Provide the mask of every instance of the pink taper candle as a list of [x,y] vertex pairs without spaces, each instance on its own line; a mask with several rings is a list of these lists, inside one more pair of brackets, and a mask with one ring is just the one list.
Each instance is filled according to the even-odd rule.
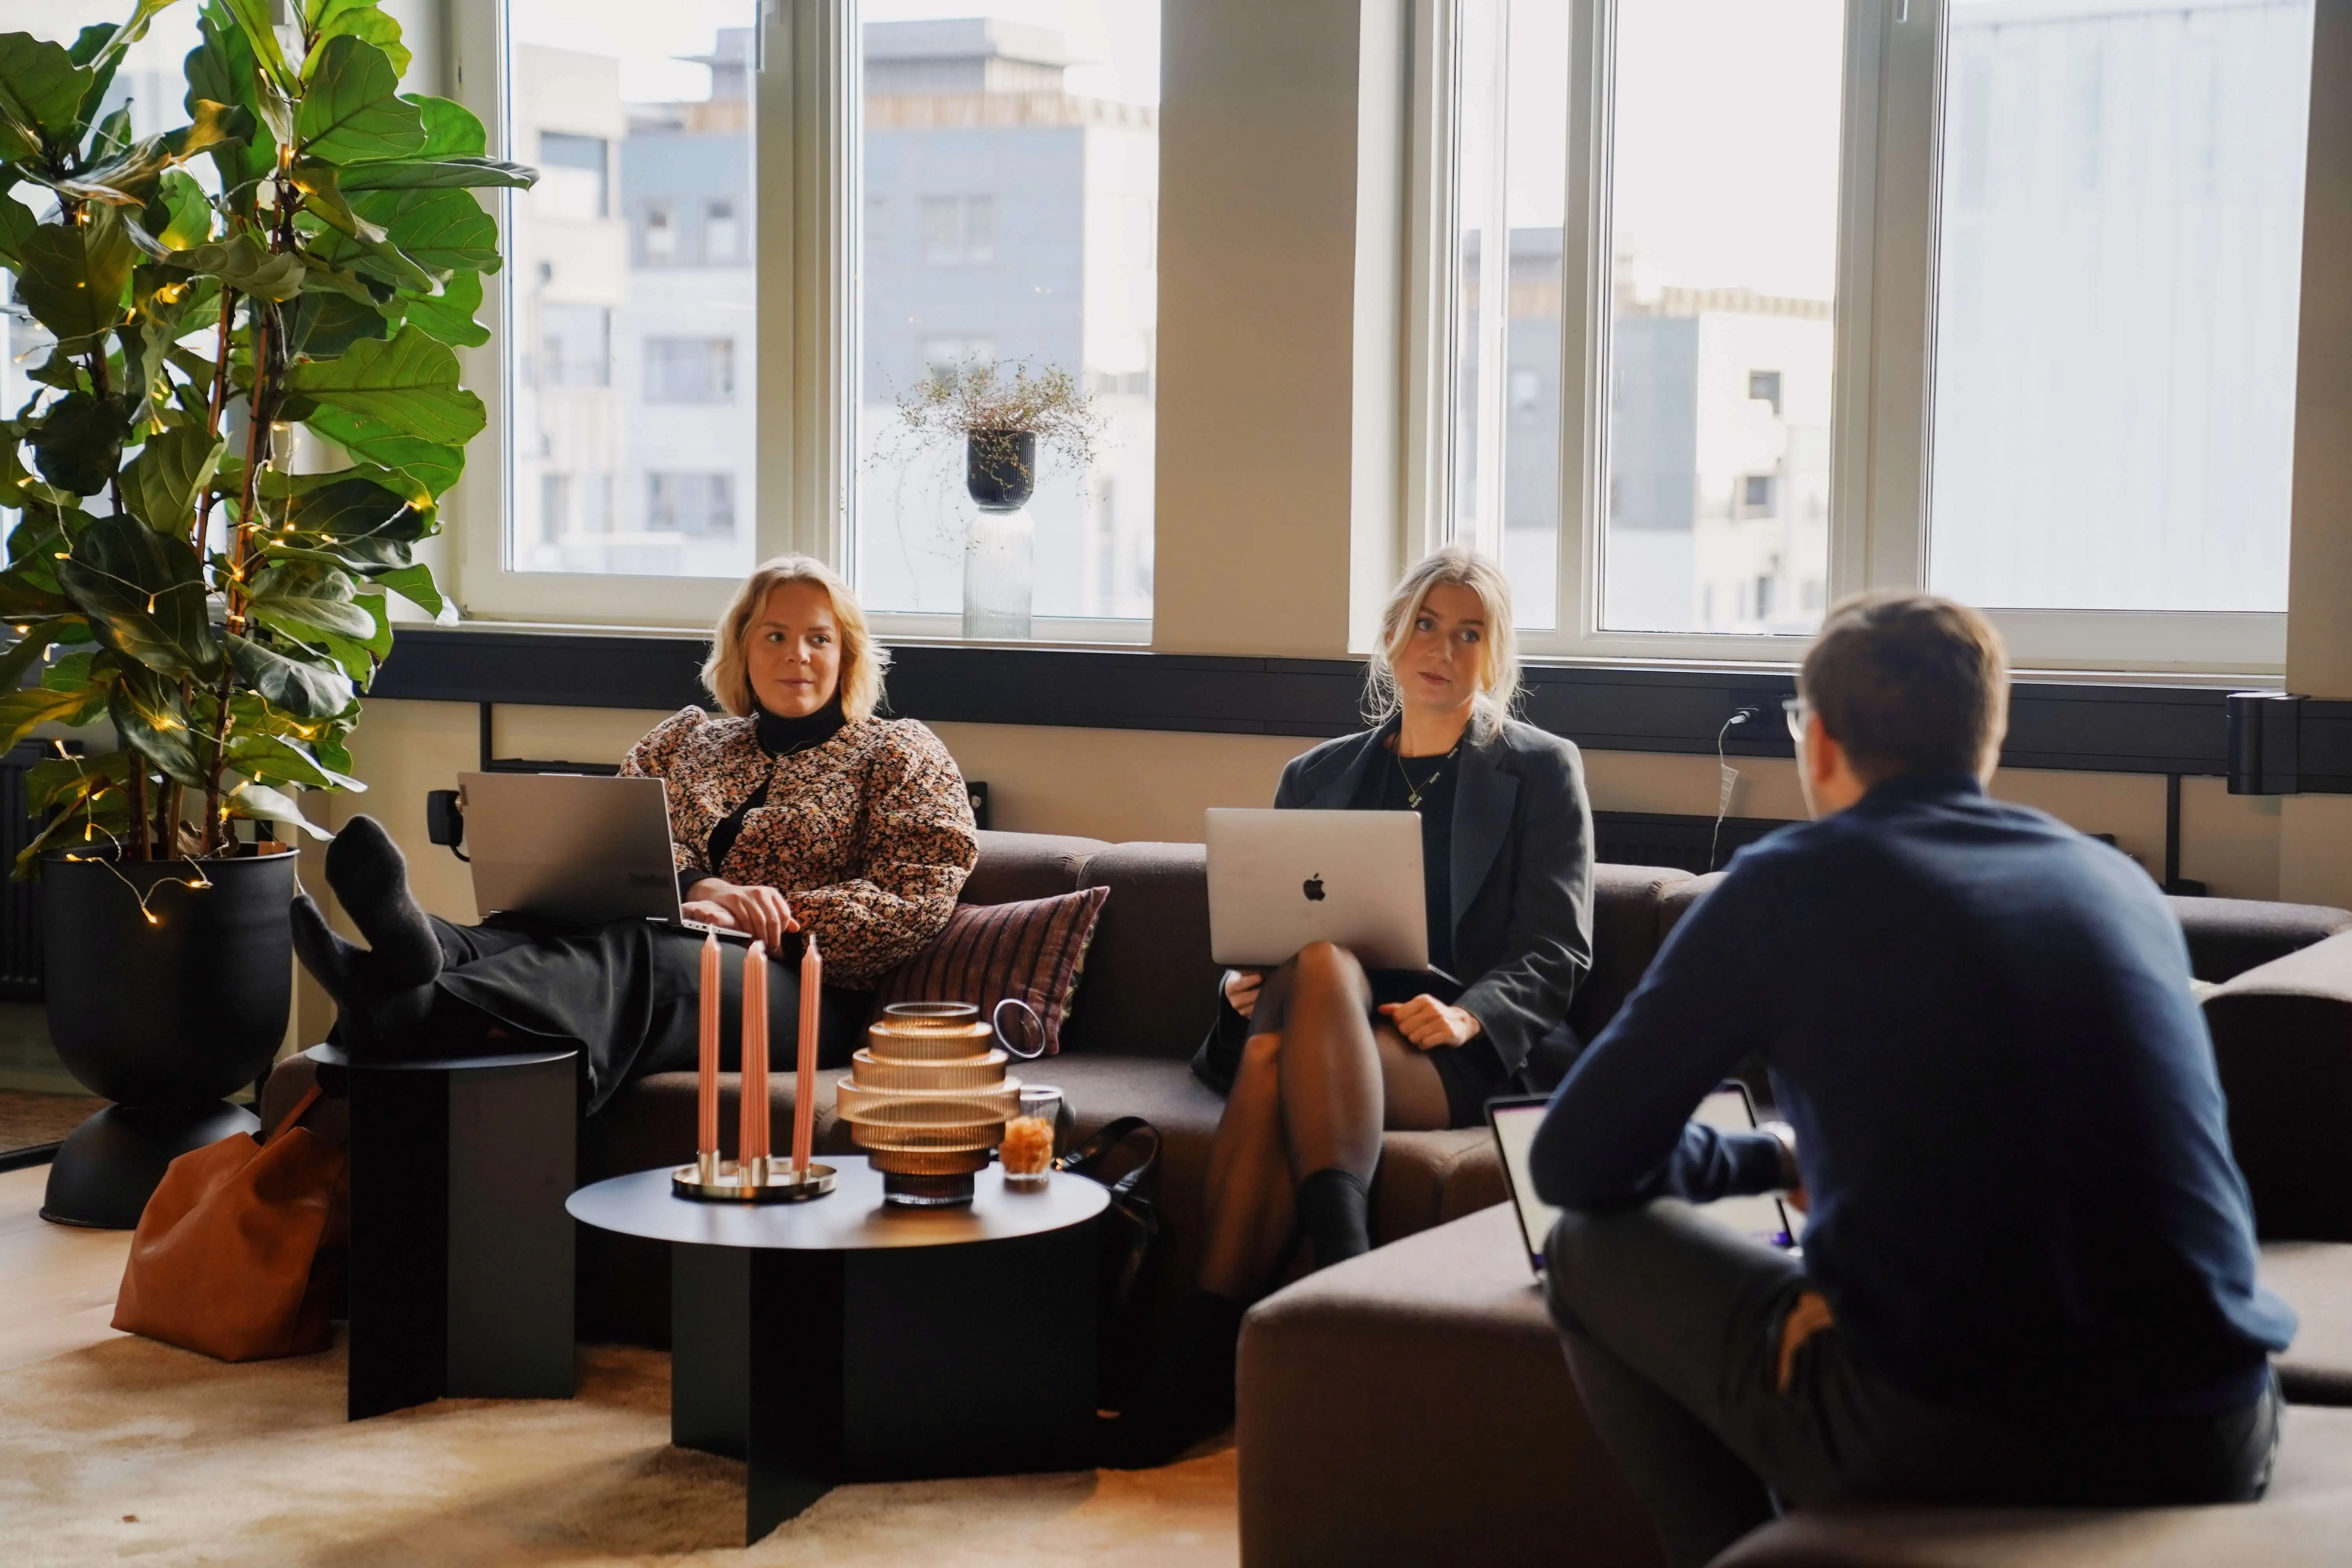
[[814,1082],[821,1005],[822,963],[814,930],[807,931],[800,974],[800,985],[793,1164],[795,1176],[804,1176],[811,1161],[816,1090]]
[[721,973],[719,945],[715,936],[707,936],[700,961],[698,1059],[698,1153],[706,1181],[713,1179],[719,1152],[719,1104]]
[[767,1005],[767,952],[763,942],[754,941],[746,955],[741,991],[741,1091],[739,1156],[749,1175],[751,1160],[765,1160],[769,1154],[770,1107],[767,1083],[769,1058]]

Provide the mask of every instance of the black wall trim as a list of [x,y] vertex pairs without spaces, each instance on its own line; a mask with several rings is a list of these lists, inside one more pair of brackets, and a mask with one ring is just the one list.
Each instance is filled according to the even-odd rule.
[[[1136,651],[1034,649],[908,644],[894,647],[890,710],[923,721],[1324,737],[1361,727],[1362,667],[1359,661],[1216,657]],[[394,699],[674,710],[702,700],[698,672],[708,642],[699,636],[405,627],[373,692]],[[1794,689],[1787,675],[1683,669],[1538,666],[1527,670],[1526,718],[1589,749],[1704,754],[1722,746],[1732,756],[1790,756],[1779,703]],[[2221,775],[2226,770],[2226,725],[2221,689],[2033,680],[2013,687],[2007,766],[2074,771]],[[2352,701],[2305,703],[2301,768],[2305,792],[2352,793]],[[1726,731],[1725,722],[1744,708],[1754,716]]]

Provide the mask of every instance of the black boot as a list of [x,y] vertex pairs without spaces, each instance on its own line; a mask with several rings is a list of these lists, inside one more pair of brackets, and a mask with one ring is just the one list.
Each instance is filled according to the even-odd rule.
[[1309,1173],[1297,1186],[1297,1205],[1301,1228],[1308,1239],[1318,1270],[1370,1251],[1368,1192],[1364,1179],[1345,1168],[1328,1167]]
[[368,943],[381,979],[391,986],[413,986],[429,984],[440,973],[444,960],[443,946],[428,917],[412,896],[406,879],[404,857],[386,831],[372,817],[361,815],[343,827],[326,849],[325,863],[328,883]]
[[1108,1469],[1140,1469],[1169,1464],[1191,1446],[1229,1426],[1234,1419],[1237,1342],[1244,1304],[1196,1288],[1180,1302],[1150,1371],[1124,1413],[1101,1426],[1102,1465]]
[[399,1059],[406,1047],[419,1037],[432,1008],[436,988],[430,980],[419,984],[398,984],[387,979],[377,953],[352,944],[335,932],[307,891],[298,890],[289,910],[294,948],[299,959],[338,1004],[335,1040],[356,1060],[377,1062]]

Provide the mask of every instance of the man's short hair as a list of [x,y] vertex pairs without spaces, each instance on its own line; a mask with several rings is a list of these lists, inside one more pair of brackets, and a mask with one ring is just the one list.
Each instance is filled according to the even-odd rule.
[[1803,662],[1798,681],[1801,697],[1844,751],[1854,773],[1869,784],[1902,773],[1979,772],[2005,731],[2009,674],[2005,650],[1998,632],[1978,610],[1934,595],[1881,591],[1852,597],[1831,608]]

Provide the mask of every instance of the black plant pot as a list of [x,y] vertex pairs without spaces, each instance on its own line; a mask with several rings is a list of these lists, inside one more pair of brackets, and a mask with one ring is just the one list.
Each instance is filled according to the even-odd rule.
[[292,994],[289,907],[299,857],[283,851],[193,864],[188,861],[124,862],[44,860],[40,893],[47,1012],[52,1043],[67,1068],[90,1090],[118,1103],[99,1112],[66,1141],[51,1168],[42,1216],[65,1224],[131,1229],[171,1158],[258,1121],[224,1099],[266,1073],[283,1038]]
[[1026,431],[973,432],[967,438],[967,489],[975,504],[983,510],[1014,510],[1025,505],[1034,492],[1036,436]]

